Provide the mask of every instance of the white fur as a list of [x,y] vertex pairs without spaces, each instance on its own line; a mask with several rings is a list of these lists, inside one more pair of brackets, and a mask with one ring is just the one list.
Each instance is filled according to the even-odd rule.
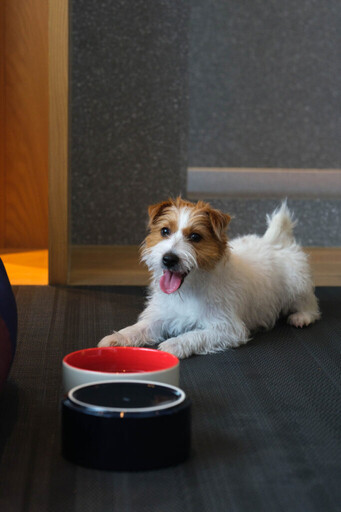
[[[210,272],[198,268],[192,246],[182,235],[182,230],[189,218],[185,208],[182,213],[178,231],[144,253],[144,259],[153,275],[147,306],[140,316],[137,323],[102,339],[98,346],[123,345],[153,345],[161,342],[158,348],[182,358],[195,354],[207,354],[244,344],[250,339],[251,333],[261,328],[271,329],[281,314],[289,315],[287,322],[297,327],[308,325],[318,319],[320,315],[307,257],[295,240],[293,234],[294,221],[285,202],[280,208],[267,217],[268,227],[263,237],[252,235],[240,237],[229,242],[229,252]],[[183,269],[189,272],[181,288],[169,296],[160,290],[159,281],[163,271],[161,261],[164,254],[170,250],[178,255]]]

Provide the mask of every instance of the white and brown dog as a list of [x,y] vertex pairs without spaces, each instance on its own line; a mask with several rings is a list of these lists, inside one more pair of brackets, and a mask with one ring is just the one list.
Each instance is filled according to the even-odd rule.
[[149,207],[149,233],[142,246],[142,259],[153,274],[147,306],[140,316],[137,323],[103,338],[98,346],[132,345],[137,346],[159,344],[158,348],[182,358],[195,354],[208,354],[244,344],[250,339],[250,333],[260,328],[271,329],[281,314],[288,315],[288,323],[297,327],[306,326],[318,319],[320,315],[307,257],[294,238],[292,216],[285,203],[267,219],[268,227],[263,237],[252,235],[240,237],[228,242],[226,232],[230,217],[202,201],[195,204],[178,198]]

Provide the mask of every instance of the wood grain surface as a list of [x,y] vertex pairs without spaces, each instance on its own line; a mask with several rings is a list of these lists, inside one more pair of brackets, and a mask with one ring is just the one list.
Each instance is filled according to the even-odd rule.
[[5,77],[4,73],[5,65],[5,6],[5,2],[0,2],[0,247],[4,247],[5,233],[5,159],[4,155],[5,143],[5,116],[4,118],[5,110]]
[[2,214],[3,236],[2,244],[6,247],[27,247],[46,248],[48,243],[48,22],[48,3],[43,0],[9,0],[1,2],[2,20],[6,27],[3,32],[4,42],[4,81],[2,95],[5,99],[4,126],[5,136],[4,166],[2,170],[3,189],[5,196]]
[[68,17],[68,0],[49,0],[49,7],[49,280],[50,284],[66,284],[68,280],[69,258],[69,198],[70,190],[69,186],[68,149],[69,92],[68,88],[69,76],[69,64],[68,60],[69,46]]

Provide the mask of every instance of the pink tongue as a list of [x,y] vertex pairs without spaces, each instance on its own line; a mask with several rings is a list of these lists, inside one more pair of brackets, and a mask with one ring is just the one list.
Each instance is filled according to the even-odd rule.
[[161,290],[165,293],[170,294],[176,291],[180,286],[182,281],[182,277],[181,274],[172,272],[168,270],[163,274],[163,275],[160,280],[160,286]]

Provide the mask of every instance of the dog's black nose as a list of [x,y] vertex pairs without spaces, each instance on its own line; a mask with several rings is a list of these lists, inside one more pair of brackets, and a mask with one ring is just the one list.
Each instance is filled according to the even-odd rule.
[[169,269],[173,267],[179,262],[179,258],[176,254],[169,252],[164,255],[162,259],[164,265]]

